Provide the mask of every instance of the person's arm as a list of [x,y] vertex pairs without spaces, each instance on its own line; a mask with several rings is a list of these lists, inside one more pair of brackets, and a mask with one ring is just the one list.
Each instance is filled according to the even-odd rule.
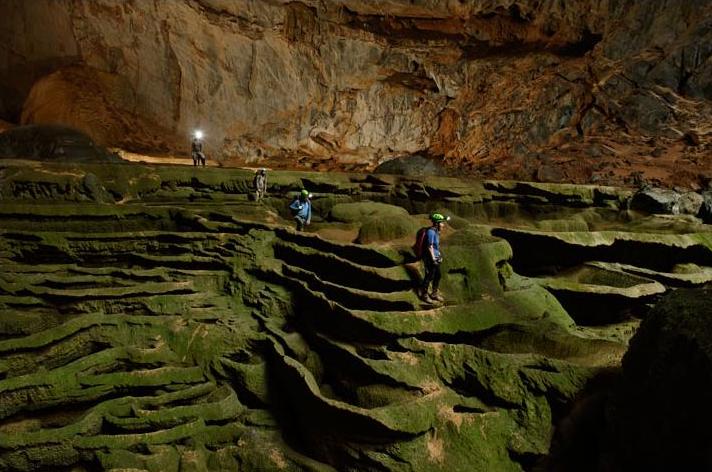
[[310,224],[312,209],[312,205],[311,201],[308,201],[308,206],[306,223],[307,225]]
[[301,207],[300,203],[298,199],[296,199],[290,204],[289,208],[292,210],[293,210],[297,211],[301,209]]
[[435,240],[436,236],[433,230],[428,230],[427,238],[428,252],[430,256],[432,262],[439,263],[439,258],[435,254]]

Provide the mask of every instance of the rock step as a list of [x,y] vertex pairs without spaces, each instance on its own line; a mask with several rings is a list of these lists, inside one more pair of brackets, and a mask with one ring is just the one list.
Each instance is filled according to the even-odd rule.
[[[197,404],[174,406],[163,405],[162,409],[147,409],[132,405],[130,415],[115,415],[108,412],[104,418],[107,424],[115,428],[119,434],[142,432],[149,432],[173,427],[200,419],[204,420],[208,424],[218,422],[224,422],[236,419],[246,408],[240,403],[235,392],[229,386],[222,386],[211,394],[213,401],[201,402]],[[146,405],[150,408],[154,405]]]
[[321,252],[311,248],[298,246],[290,243],[278,242],[274,244],[275,257],[292,266],[315,272],[322,279],[343,286],[368,291],[385,293],[409,290],[414,286],[405,268],[400,266],[385,268],[378,268],[360,265],[330,253]]
[[[357,379],[367,379],[368,383],[386,385],[409,392],[421,393],[423,383],[427,381],[428,376],[433,377],[435,373],[426,366],[420,365],[418,356],[412,353],[396,352],[380,346],[371,349],[365,345],[356,345],[346,342],[338,341],[319,333],[316,338],[317,342],[316,351],[323,353],[322,362],[328,367],[337,372],[347,373],[347,377]],[[403,401],[402,397],[395,401]]]
[[102,401],[87,411],[80,420],[67,426],[51,428],[43,428],[37,431],[17,432],[10,434],[0,431],[0,448],[9,449],[26,448],[52,444],[62,441],[70,441],[78,435],[94,434],[101,429],[105,416],[124,417],[132,415],[136,408],[153,408],[169,406],[173,403],[182,403],[199,401],[218,389],[212,381],[192,386],[186,386],[175,391],[151,396],[123,396],[119,398]]
[[[0,380],[0,391],[5,399],[0,407],[0,418],[6,418],[27,408],[31,399],[31,409],[35,411],[60,405],[64,402],[78,402],[95,401],[112,394],[138,389],[164,388],[171,385],[180,385],[201,383],[205,381],[201,367],[177,367],[169,366],[145,369],[140,369],[139,364],[154,365],[164,362],[176,362],[175,355],[169,351],[158,349],[140,349],[121,347],[114,347],[95,352],[57,368]],[[125,361],[139,368],[126,372],[112,370],[119,369]]]
[[631,265],[615,263],[596,262],[592,262],[587,264],[589,265],[611,270],[617,270],[637,276],[644,277],[655,280],[664,285],[672,287],[688,288],[705,285],[712,282],[712,267],[701,267],[694,265],[689,268],[689,272],[660,272]]
[[322,253],[334,254],[342,259],[347,260],[359,265],[381,268],[386,268],[393,267],[402,263],[403,259],[401,255],[392,250],[345,243],[339,243],[323,239],[319,236],[306,233],[301,233],[282,228],[275,228],[275,234],[282,240],[301,247],[308,247]]
[[677,264],[691,263],[712,266],[712,233],[671,234],[653,234],[607,231],[595,232],[546,232],[501,228],[492,229],[492,234],[507,240],[511,245],[514,252],[513,266],[519,273],[535,273],[544,269],[554,267],[574,267],[589,261],[617,262],[662,272],[668,271]]
[[91,327],[98,326],[119,326],[128,324],[140,326],[158,323],[154,317],[112,315],[108,315],[98,312],[85,314],[71,319],[58,326],[38,332],[32,334],[21,338],[5,340],[0,341],[0,353],[7,353],[15,351],[22,351],[41,348],[61,341],[67,338]]
[[[188,280],[183,282],[173,282],[143,283],[132,286],[88,288],[62,289],[31,285],[18,288],[17,292],[7,292],[22,295],[28,295],[56,302],[70,302],[74,300],[86,301],[93,300],[150,297],[156,295],[179,295],[196,293],[193,282]],[[0,286],[0,290],[7,290],[8,286]]]
[[356,407],[351,404],[325,397],[321,392],[311,372],[296,360],[286,355],[281,345],[273,340],[271,344],[276,368],[279,372],[279,379],[285,390],[290,392],[290,402],[297,406],[295,413],[301,420],[310,422],[313,428],[316,423],[322,431],[339,431],[340,436],[345,434],[353,438],[365,437],[387,439],[406,438],[421,434],[429,430],[436,421],[438,400],[443,401],[438,395],[428,394],[413,401],[391,406],[368,409]]
[[588,263],[582,266],[551,277],[534,279],[537,283],[553,293],[577,324],[585,326],[603,325],[622,322],[630,318],[633,313],[639,317],[644,315],[647,305],[666,292],[665,286],[651,279],[627,273],[612,265],[605,266]]
[[426,334],[450,335],[482,332],[501,325],[514,325],[525,322],[546,319],[564,325],[571,325],[572,321],[554,298],[543,289],[538,287],[532,287],[527,289],[505,292],[501,297],[473,302],[465,304],[411,312],[382,312],[358,310],[350,311],[351,316],[371,325],[376,328],[398,337],[416,336]]
[[393,292],[385,293],[355,289],[321,280],[317,274],[310,271],[283,265],[282,274],[286,277],[301,280],[306,282],[310,290],[321,292],[329,299],[334,301],[349,309],[371,310],[378,311],[412,311],[417,309],[420,303],[411,290],[404,292]]

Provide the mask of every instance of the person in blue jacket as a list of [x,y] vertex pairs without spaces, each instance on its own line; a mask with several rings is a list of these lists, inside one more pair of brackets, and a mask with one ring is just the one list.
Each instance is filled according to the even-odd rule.
[[297,231],[302,231],[306,225],[310,225],[312,210],[312,205],[311,201],[312,195],[305,189],[303,189],[300,194],[289,206],[290,211],[291,211],[295,221]]
[[[438,213],[433,213],[430,218],[432,222],[432,226],[428,229],[425,236],[424,247],[423,260],[425,268],[425,275],[419,291],[420,298],[428,303],[433,302],[444,302],[445,300],[439,290],[439,284],[441,277],[440,265],[442,261],[442,255],[440,251],[440,233],[445,224],[450,218]],[[432,291],[428,291],[432,283]]]

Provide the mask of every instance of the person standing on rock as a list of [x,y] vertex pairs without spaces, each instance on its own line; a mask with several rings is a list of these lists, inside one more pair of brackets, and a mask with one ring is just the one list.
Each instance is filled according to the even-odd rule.
[[255,199],[258,203],[266,194],[267,185],[266,182],[266,168],[261,168],[256,172],[253,180],[253,184],[255,189]]
[[195,167],[200,163],[204,166],[206,165],[206,159],[205,155],[203,151],[203,133],[200,131],[196,131],[193,136],[193,139],[191,143],[191,154],[193,161]]
[[432,226],[425,231],[422,257],[425,269],[425,275],[418,293],[419,297],[427,303],[438,302],[446,301],[439,291],[439,285],[441,277],[441,271],[440,267],[442,260],[442,254],[440,250],[440,233],[445,224],[450,218],[446,217],[439,213],[433,213],[430,218],[432,222]]
[[297,231],[303,231],[304,227],[310,224],[312,208],[311,200],[312,196],[306,189],[303,189],[298,197],[293,200],[289,207],[296,223],[296,227]]

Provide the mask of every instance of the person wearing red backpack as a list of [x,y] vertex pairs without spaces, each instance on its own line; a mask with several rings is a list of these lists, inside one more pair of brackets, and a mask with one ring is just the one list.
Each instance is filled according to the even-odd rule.
[[422,239],[416,239],[416,245],[420,245],[419,252],[416,250],[416,256],[420,256],[424,262],[425,274],[421,285],[418,290],[418,296],[427,303],[442,302],[446,301],[439,291],[439,284],[441,277],[440,265],[442,261],[442,255],[440,249],[440,233],[446,222],[449,221],[450,217],[446,217],[439,213],[434,213],[429,217],[432,222],[432,226],[426,229],[423,235],[419,234]]

